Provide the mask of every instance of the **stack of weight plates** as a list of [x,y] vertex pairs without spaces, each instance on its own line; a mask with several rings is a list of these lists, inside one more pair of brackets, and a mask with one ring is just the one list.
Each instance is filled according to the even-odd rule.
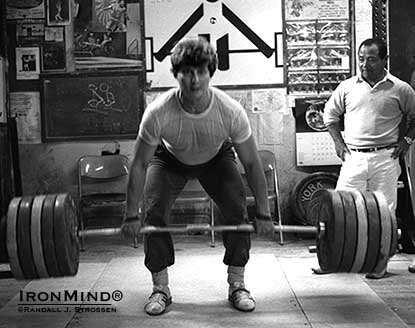
[[326,231],[319,231],[317,238],[317,255],[321,269],[328,272],[377,272],[386,267],[388,259],[395,254],[397,247],[397,225],[395,217],[391,213],[383,194],[375,192],[320,190],[317,199],[319,205],[315,205],[312,213],[315,217],[311,219],[324,223]]
[[6,225],[7,233],[7,249],[11,270],[15,279],[32,279],[52,277],[71,276],[77,274],[79,263],[79,247],[77,235],[77,225],[78,221],[77,210],[73,198],[68,194],[51,194],[49,195],[29,196],[13,198],[9,205]]

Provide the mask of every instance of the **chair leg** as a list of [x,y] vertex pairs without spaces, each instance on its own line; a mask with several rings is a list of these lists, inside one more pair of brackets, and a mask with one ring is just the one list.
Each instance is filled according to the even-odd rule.
[[138,248],[139,246],[138,236],[135,236],[133,240],[133,246],[134,248]]
[[[213,228],[215,226],[214,213],[214,206],[213,201],[211,198],[209,201],[210,212],[211,226]],[[215,247],[215,231],[212,228],[211,232],[211,247]]]
[[284,245],[283,233],[282,228],[282,219],[280,216],[278,219],[278,224],[280,229],[279,233],[280,245]]

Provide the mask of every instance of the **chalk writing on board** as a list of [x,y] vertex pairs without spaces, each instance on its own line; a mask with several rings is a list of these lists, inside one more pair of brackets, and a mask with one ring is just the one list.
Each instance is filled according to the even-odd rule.
[[43,135],[45,141],[80,139],[103,139],[108,137],[135,138],[142,112],[142,98],[140,80],[135,74],[121,76],[109,75],[74,77],[55,77],[43,80],[42,86],[43,112]]

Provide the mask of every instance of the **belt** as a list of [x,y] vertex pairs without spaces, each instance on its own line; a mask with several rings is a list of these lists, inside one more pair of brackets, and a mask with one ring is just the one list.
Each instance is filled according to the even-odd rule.
[[390,147],[390,145],[388,146],[373,147],[367,148],[353,148],[349,147],[348,146],[349,150],[357,152],[365,152],[363,153],[370,152],[374,152],[380,150],[385,149]]

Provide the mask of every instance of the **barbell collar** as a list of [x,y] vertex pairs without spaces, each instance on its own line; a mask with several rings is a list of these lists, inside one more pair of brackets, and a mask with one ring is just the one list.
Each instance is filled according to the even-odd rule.
[[[226,231],[247,232],[255,232],[254,226],[249,224],[222,226],[212,226],[208,224],[190,224],[183,226],[170,226],[166,227],[146,226],[140,229],[140,234],[145,234],[159,232],[181,233],[185,233],[207,231],[222,232]],[[324,226],[319,228],[311,226],[303,226],[287,225],[279,226],[274,226],[274,231],[276,232],[283,231],[281,232],[300,233],[317,234],[319,231],[324,230]],[[79,236],[107,236],[119,234],[122,230],[119,228],[107,228],[103,229],[90,229],[79,231]]]

